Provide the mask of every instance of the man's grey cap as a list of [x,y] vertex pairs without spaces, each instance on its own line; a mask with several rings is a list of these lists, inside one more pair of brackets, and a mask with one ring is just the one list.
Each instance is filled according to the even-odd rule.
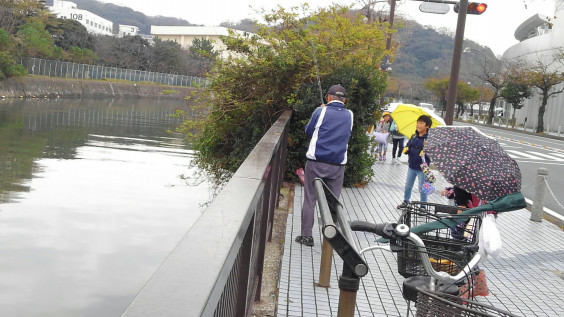
[[331,95],[341,97],[346,97],[346,90],[340,85],[332,85],[327,92],[328,95]]

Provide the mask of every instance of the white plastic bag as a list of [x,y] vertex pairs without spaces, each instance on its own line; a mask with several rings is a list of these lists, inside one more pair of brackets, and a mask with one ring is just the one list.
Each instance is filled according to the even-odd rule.
[[501,251],[502,247],[502,243],[501,236],[497,227],[494,215],[492,214],[485,214],[482,218],[482,224],[480,229],[479,238],[479,252],[482,258],[482,262],[486,261],[488,257],[498,257]]
[[387,141],[389,133],[387,132],[373,132],[375,139],[378,143],[387,143]]

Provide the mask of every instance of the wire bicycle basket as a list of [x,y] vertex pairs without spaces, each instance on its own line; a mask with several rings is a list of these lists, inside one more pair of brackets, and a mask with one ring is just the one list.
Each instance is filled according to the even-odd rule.
[[437,317],[442,316],[447,317],[493,317],[497,316],[516,317],[516,315],[489,305],[447,294],[423,289],[418,289],[417,310],[416,317]]
[[[470,216],[458,216],[457,212],[462,209],[454,206],[417,202],[410,202],[397,222],[413,227],[434,221],[441,221],[448,218],[453,219],[465,219],[460,224],[454,227],[432,230],[419,235],[425,244],[431,263],[436,271],[442,271],[452,275],[458,274],[468,263],[477,249],[479,230],[482,221],[478,215]],[[398,273],[405,277],[428,275],[420,259],[421,250],[411,242],[403,239],[398,239],[394,243],[402,247],[402,251],[398,252]]]

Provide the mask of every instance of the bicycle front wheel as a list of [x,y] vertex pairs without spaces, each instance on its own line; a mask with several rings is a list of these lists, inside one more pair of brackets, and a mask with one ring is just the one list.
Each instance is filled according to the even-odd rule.
[[417,311],[416,316],[421,317],[491,317],[502,316],[507,317],[518,317],[518,316],[506,311],[484,304],[443,293],[436,292],[427,290],[419,289],[417,304]]

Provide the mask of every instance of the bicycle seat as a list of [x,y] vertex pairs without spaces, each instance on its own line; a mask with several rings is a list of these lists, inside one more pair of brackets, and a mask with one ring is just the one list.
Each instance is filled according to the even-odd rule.
[[[403,287],[402,292],[404,298],[410,301],[417,302],[418,288],[422,288],[428,290],[431,280],[431,276],[413,276],[405,279],[403,283]],[[443,282],[437,281],[436,284],[436,291],[456,296],[459,294],[459,289],[457,285],[449,284],[445,285]]]

